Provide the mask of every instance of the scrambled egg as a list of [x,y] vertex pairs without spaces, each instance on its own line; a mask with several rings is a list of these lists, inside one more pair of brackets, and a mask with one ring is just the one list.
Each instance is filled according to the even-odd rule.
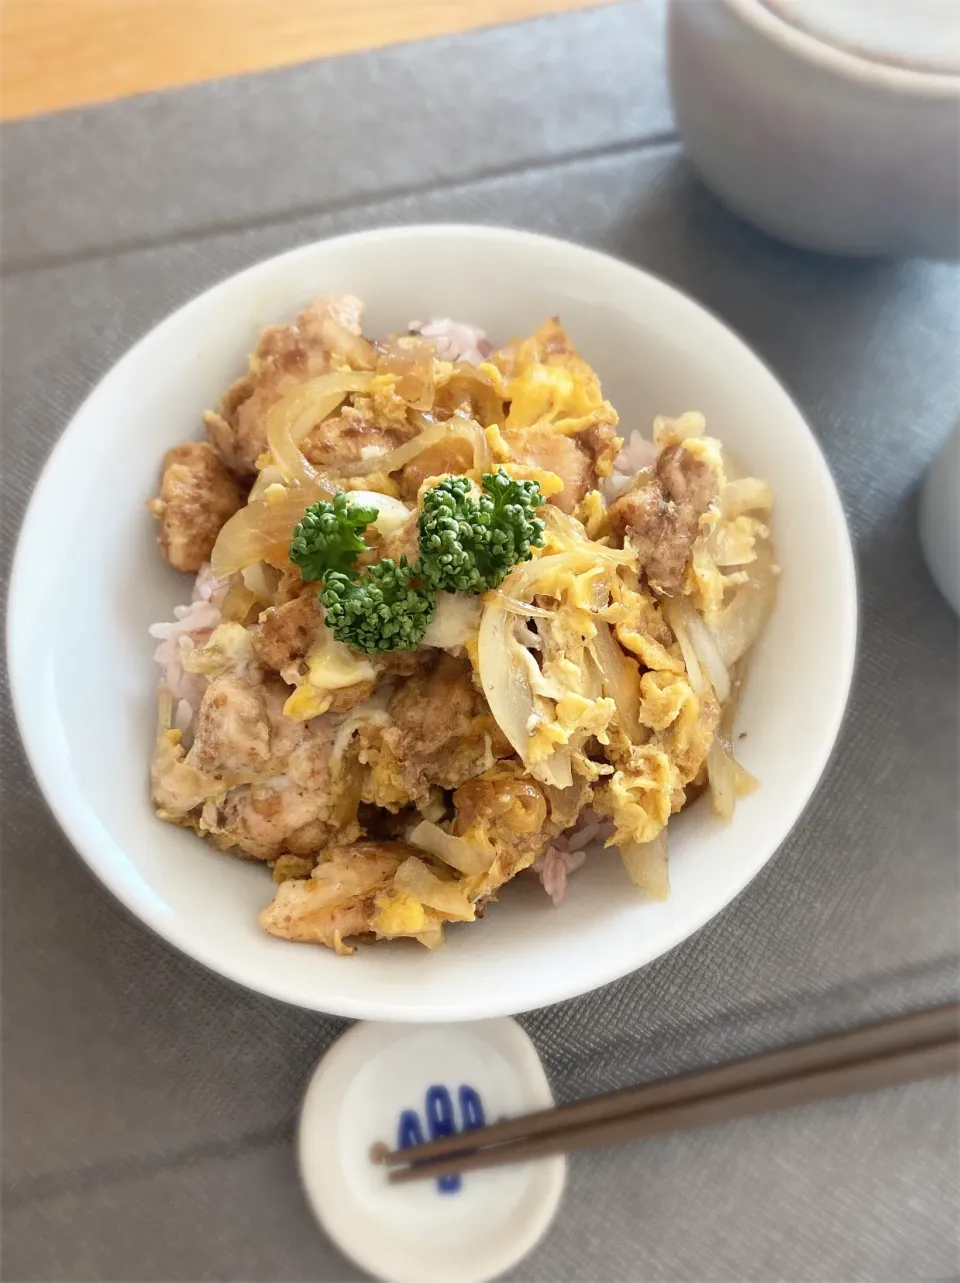
[[328,631],[324,630],[320,640],[308,652],[306,658],[306,676],[304,682],[295,689],[285,702],[283,709],[284,715],[296,721],[304,721],[325,713],[332,703],[333,692],[374,680],[377,672],[368,659],[335,640]]
[[[204,699],[185,735],[171,718],[173,680],[154,755],[153,796],[158,815],[271,864],[277,894],[260,919],[267,930],[286,939],[315,941],[347,955],[356,935],[440,944],[446,923],[472,921],[505,883],[553,849],[588,806],[609,820],[633,882],[651,895],[666,894],[666,847],[653,844],[694,786],[713,785],[721,709],[708,677],[714,671],[685,634],[682,618],[700,617],[700,643],[727,627],[743,653],[737,610],[770,569],[770,487],[757,478],[740,478],[698,413],[654,420],[655,462],[632,475],[619,499],[609,479],[622,445],[616,412],[555,318],[471,366],[489,347],[462,359],[409,334],[372,346],[360,334],[358,300],[339,295],[313,304],[289,327],[272,327],[215,416],[216,446],[230,467],[258,465],[244,537],[257,553],[225,581],[218,625],[180,641],[179,665]],[[262,645],[268,620],[302,600],[284,523],[300,493],[272,455],[265,417],[299,382],[353,365],[367,372],[340,412],[310,427],[317,455],[290,438],[304,462],[299,484],[376,492],[411,502],[437,474],[461,470],[472,480],[500,465],[516,480],[536,481],[545,500],[543,544],[465,614],[457,594],[447,594],[418,650],[370,659],[338,641],[309,609],[274,640],[283,662]],[[400,544],[378,531],[362,556],[398,556]],[[675,553],[672,575],[654,570],[664,547]],[[739,796],[752,782],[735,764],[729,775]],[[406,532],[416,560],[416,521]]]

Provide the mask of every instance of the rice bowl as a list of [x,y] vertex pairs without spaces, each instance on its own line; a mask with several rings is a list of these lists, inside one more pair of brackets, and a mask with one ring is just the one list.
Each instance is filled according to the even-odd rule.
[[[668,285],[591,251],[511,231],[452,227],[389,230],[308,246],[248,270],[196,299],[153,331],[112,371],[79,412],[48,465],[26,519],[15,568],[9,616],[12,685],[18,718],[34,771],[62,825],[88,863],[138,916],[202,963],[255,989],[307,1007],[366,1018],[459,1019],[515,1012],[571,996],[624,974],[673,946],[728,902],[774,852],[809,797],[834,741],[849,685],[855,635],[855,590],[848,536],[832,481],[807,426],[776,381],[727,329]],[[346,965],[327,951],[293,949],[257,932],[263,872],[198,844],[195,835],[155,823],[139,773],[152,737],[151,684],[142,663],[144,632],[184,599],[173,572],[144,573],[155,554],[139,508],[156,490],[156,462],[166,450],[196,433],[198,407],[216,404],[265,324],[282,320],[320,294],[350,289],[368,297],[375,329],[386,334],[417,316],[466,316],[495,336],[532,331],[545,314],[560,313],[630,428],[694,406],[750,473],[767,479],[776,497],[777,558],[784,571],[779,599],[754,658],[740,716],[743,766],[763,782],[726,827],[702,805],[678,817],[671,848],[671,899],[661,904],[625,899],[617,890],[623,869],[587,857],[572,892],[557,910],[535,885],[521,888],[481,922],[453,934],[437,954],[391,942],[359,953]],[[54,509],[90,572],[83,584],[62,582],[43,561],[38,534]],[[98,503],[100,481],[92,456],[109,453],[125,502],[114,506]],[[54,610],[91,621],[87,633],[68,644],[45,625]],[[831,661],[812,670],[823,618],[830,619]],[[126,428],[135,407],[139,426],[135,451]],[[91,728],[90,703],[104,711]]]

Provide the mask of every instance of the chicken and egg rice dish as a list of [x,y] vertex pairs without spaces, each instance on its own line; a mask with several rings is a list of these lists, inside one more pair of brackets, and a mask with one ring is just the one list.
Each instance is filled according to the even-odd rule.
[[666,828],[670,817],[704,792],[725,820],[756,783],[732,756],[733,723],[747,655],[773,603],[777,575],[768,522],[773,497],[765,481],[741,475],[696,412],[655,420],[651,440],[636,430],[618,435],[618,415],[556,319],[494,351],[479,330],[449,321],[411,323],[407,331],[374,341],[363,336],[359,299],[330,295],[261,335],[244,374],[205,417],[208,438],[176,445],[164,458],[159,497],[150,502],[165,560],[193,577],[192,600],[152,629],[162,673],[150,792],[159,818],[194,830],[223,851],[267,865],[276,887],[260,921],[272,935],[352,953],[358,939],[413,938],[432,949],[442,941],[445,924],[475,921],[509,880],[530,869],[558,903],[569,875],[600,843],[619,853],[631,883],[655,900],[669,895]]

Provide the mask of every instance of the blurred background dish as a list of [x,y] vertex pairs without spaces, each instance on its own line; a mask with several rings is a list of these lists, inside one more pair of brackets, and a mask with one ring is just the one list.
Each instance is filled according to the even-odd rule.
[[957,256],[960,222],[960,5],[938,0],[704,0],[672,0],[669,21],[670,80],[677,125],[688,155],[712,189],[734,210],[764,230],[802,248],[851,255]]

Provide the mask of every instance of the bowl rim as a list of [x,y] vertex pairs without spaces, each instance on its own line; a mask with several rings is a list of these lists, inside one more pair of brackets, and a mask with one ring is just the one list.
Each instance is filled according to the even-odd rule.
[[[102,375],[73,412],[41,469],[20,525],[7,594],[6,642],[11,700],[24,752],[45,802],[72,847],[95,876],[143,926],[204,968],[249,990],[303,1009],[356,1019],[414,1022],[443,1022],[485,1019],[537,1010],[597,990],[648,965],[681,944],[725,909],[775,856],[811,800],[832,757],[849,700],[858,646],[859,616],[856,565],[849,527],[835,480],[815,434],[779,378],[733,327],[690,295],[659,275],[613,254],[558,237],[496,225],[441,222],[382,226],[311,241],[256,262],[200,291],[146,330]],[[58,458],[65,452],[75,426],[106,380],[136,360],[141,348],[167,327],[173,328],[184,311],[219,291],[229,292],[239,279],[266,274],[279,263],[309,254],[318,247],[353,247],[387,237],[401,242],[429,237],[468,242],[480,237],[517,246],[550,246],[604,271],[612,264],[705,314],[777,388],[806,432],[823,480],[822,501],[838,534],[844,613],[835,621],[840,642],[834,670],[839,676],[830,706],[825,711],[819,750],[807,763],[793,804],[783,811],[773,841],[762,845],[767,853],[730,882],[704,912],[688,916],[661,940],[657,952],[625,968],[620,954],[611,962],[551,978],[534,999],[515,1000],[498,992],[472,996],[470,1011],[437,1000],[431,1008],[407,1004],[403,998],[374,999],[294,993],[267,973],[250,974],[235,958],[207,948],[205,940],[180,927],[178,915],[161,913],[103,854],[103,840],[57,789],[58,779],[45,763],[40,735],[25,703],[31,674],[28,638],[18,636],[17,603],[28,589],[33,527],[37,524]]]

